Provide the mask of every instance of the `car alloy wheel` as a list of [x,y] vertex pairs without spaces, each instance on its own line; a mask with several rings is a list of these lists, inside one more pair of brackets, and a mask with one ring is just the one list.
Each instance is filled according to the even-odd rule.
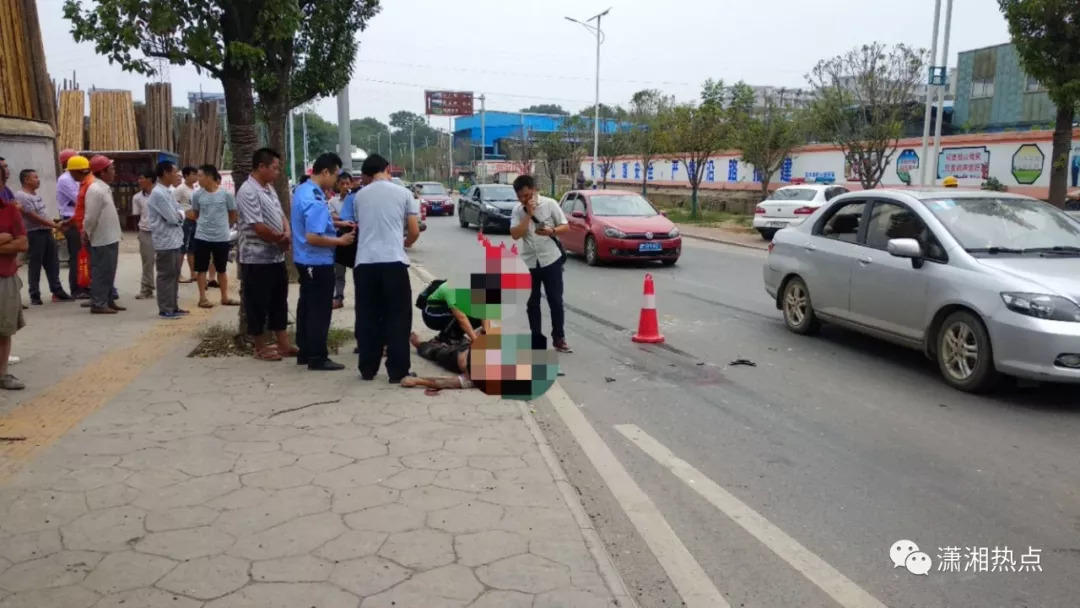
[[595,239],[591,235],[586,238],[585,247],[585,255],[586,263],[591,266],[595,266],[599,264],[599,259],[597,245]]
[[487,224],[487,218],[486,214],[482,213],[478,216],[477,224],[478,230],[482,231],[486,228]]
[[949,316],[942,325],[938,334],[937,357],[939,368],[945,380],[955,388],[970,392],[978,392],[992,388],[1000,377],[994,368],[989,334],[978,318],[966,311],[958,311]]
[[469,228],[469,222],[467,221],[463,212],[459,211],[458,215],[459,219],[459,223],[460,227],[465,228]]
[[791,331],[801,334],[807,334],[815,332],[819,327],[819,323],[815,314],[809,292],[802,279],[795,277],[788,281],[784,289],[782,299],[782,307],[785,323]]
[[946,328],[943,333],[941,346],[943,362],[950,377],[958,381],[964,381],[970,378],[979,362],[979,350],[977,341],[973,332],[969,326],[962,322],[956,322]]

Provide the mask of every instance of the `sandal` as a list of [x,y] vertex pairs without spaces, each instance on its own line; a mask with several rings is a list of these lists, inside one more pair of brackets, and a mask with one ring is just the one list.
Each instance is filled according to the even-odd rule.
[[231,299],[226,299],[221,302],[221,305],[226,306],[240,306],[241,303],[239,301]]
[[[281,352],[279,351],[280,356],[284,358],[291,357],[297,357],[300,352],[298,346],[290,346],[287,351]],[[275,344],[275,349],[279,348]]]
[[263,361],[281,361],[282,359],[275,346],[267,346],[260,350],[256,350],[253,355],[255,359]]
[[201,308],[208,309],[213,308],[214,305],[207,300],[202,300],[198,303],[198,307]]

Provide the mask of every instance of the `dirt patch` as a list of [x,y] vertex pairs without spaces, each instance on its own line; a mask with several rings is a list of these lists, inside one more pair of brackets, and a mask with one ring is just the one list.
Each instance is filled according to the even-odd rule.
[[[240,336],[236,334],[235,326],[222,324],[217,324],[209,327],[200,334],[201,342],[189,353],[188,357],[195,358],[243,357],[253,356],[253,344],[249,336]],[[332,327],[328,335],[327,346],[330,354],[338,354],[341,347],[355,340],[353,330]],[[290,341],[295,343],[295,329],[289,328]],[[267,339],[271,341],[275,339],[268,333]]]

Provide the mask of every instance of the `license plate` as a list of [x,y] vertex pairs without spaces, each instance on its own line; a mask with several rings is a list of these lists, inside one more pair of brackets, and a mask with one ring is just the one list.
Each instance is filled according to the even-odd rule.
[[782,228],[787,227],[788,224],[785,222],[780,222],[775,221],[771,222],[767,222],[765,226],[770,227]]
[[661,251],[662,249],[661,243],[640,243],[639,246],[639,252],[656,251]]

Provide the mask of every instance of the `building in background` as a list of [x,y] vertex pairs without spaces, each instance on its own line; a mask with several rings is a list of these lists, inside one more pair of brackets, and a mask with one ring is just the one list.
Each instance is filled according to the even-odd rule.
[[218,101],[218,113],[220,117],[224,119],[226,115],[225,97],[223,93],[209,93],[198,91],[188,93],[188,108],[192,115],[195,115],[196,104],[203,101]]
[[[510,158],[514,144],[518,145],[526,138],[533,142],[539,134],[557,132],[569,116],[558,115],[487,111],[485,116],[484,140],[481,144],[481,118],[479,113],[454,119],[454,133],[455,147],[465,146],[471,150],[472,161],[481,159],[480,147],[484,145],[486,158],[494,160],[504,160]],[[600,127],[601,133],[612,132],[617,129],[618,121],[614,119],[601,119]],[[592,119],[587,119],[589,137],[592,132]],[[461,161],[454,156],[457,163]]]
[[1024,73],[1015,45],[1008,43],[959,53],[957,69],[957,90],[953,122],[967,132],[996,132],[1008,130],[1052,129],[1055,121],[1056,108],[1041,83]]

